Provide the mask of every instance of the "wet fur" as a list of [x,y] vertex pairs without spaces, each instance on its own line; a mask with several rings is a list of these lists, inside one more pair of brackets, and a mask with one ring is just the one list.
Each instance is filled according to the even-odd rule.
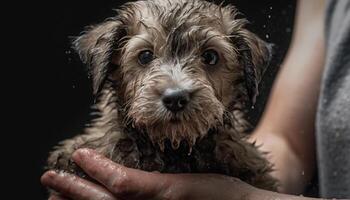
[[[255,101],[258,91],[258,85],[269,59],[269,52],[266,44],[255,35],[245,28],[246,20],[238,17],[239,13],[233,6],[220,6],[201,0],[150,0],[128,3],[118,10],[117,15],[100,24],[91,27],[79,37],[73,43],[83,62],[87,64],[93,80],[94,93],[98,96],[98,103],[94,106],[100,115],[86,128],[84,133],[60,143],[50,155],[48,161],[48,168],[68,171],[86,177],[70,159],[72,152],[80,147],[87,147],[95,149],[114,161],[126,166],[151,171],[159,171],[165,173],[188,173],[192,172],[211,173],[219,173],[237,177],[257,187],[272,190],[276,190],[277,182],[270,175],[272,167],[255,145],[248,142],[245,138],[251,127],[246,120],[246,112]],[[185,88],[191,92],[191,101],[184,111],[173,115],[160,104],[160,96],[166,89],[172,87]],[[216,66],[205,66],[201,61],[201,52],[211,47],[220,53],[220,63]],[[141,49],[151,49],[157,57],[149,66],[141,66],[137,61],[137,56]]]

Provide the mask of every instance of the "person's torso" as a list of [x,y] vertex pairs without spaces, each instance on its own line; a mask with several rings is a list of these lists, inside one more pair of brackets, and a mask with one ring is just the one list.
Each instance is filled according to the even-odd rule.
[[317,116],[317,132],[316,136],[317,142],[319,180],[321,197],[332,198],[350,198],[350,0],[329,0],[327,5],[326,16],[326,46],[327,50],[325,70],[323,75],[321,91]]

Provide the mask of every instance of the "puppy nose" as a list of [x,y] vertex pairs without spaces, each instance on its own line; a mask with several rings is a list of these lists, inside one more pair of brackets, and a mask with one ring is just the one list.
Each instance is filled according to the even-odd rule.
[[162,101],[164,106],[169,110],[174,113],[180,111],[184,109],[190,100],[190,95],[188,91],[181,89],[166,89],[162,97]]

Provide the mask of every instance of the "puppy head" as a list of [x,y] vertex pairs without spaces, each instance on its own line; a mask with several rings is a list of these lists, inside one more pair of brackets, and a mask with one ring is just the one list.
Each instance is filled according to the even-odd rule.
[[98,93],[104,83],[105,78],[109,78],[118,83],[118,93],[125,104],[126,116],[138,129],[146,131],[152,141],[163,147],[165,139],[169,139],[175,149],[184,140],[191,146],[195,144],[196,140],[206,135],[209,129],[216,127],[222,124],[224,112],[230,110],[232,106],[239,98],[253,103],[258,93],[258,84],[260,80],[268,59],[268,50],[265,43],[244,27],[246,20],[237,18],[238,13],[234,7],[230,6],[222,7],[205,1],[195,0],[177,0],[173,1],[155,0],[132,2],[119,9],[117,16],[91,28],[75,40],[74,45],[82,60],[88,65],[93,78],[94,93]]

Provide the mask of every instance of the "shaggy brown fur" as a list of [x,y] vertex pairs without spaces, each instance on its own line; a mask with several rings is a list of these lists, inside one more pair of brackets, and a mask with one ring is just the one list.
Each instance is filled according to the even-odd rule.
[[[151,171],[158,171],[166,173],[187,173],[191,172],[212,173],[220,173],[237,177],[255,186],[266,189],[276,190],[276,181],[269,175],[272,167],[254,145],[246,141],[246,134],[250,127],[249,123],[245,120],[245,112],[254,102],[258,92],[258,84],[269,59],[267,45],[255,35],[245,28],[246,20],[238,18],[238,11],[232,6],[219,6],[202,0],[150,0],[128,3],[118,10],[118,14],[102,23],[91,27],[81,36],[75,40],[74,45],[83,62],[88,65],[93,79],[94,92],[99,95],[99,102],[95,105],[101,116],[93,121],[92,125],[86,129],[85,133],[64,141],[52,152],[48,160],[49,168],[69,171],[84,176],[70,159],[72,152],[81,147],[93,148],[116,162],[126,166]],[[189,102],[183,110],[171,113],[162,103],[162,98],[168,89],[185,90],[189,95]],[[209,50],[217,52],[217,62],[206,64],[204,53]],[[153,53],[152,60],[146,64],[140,63],[140,54],[146,50]]]

